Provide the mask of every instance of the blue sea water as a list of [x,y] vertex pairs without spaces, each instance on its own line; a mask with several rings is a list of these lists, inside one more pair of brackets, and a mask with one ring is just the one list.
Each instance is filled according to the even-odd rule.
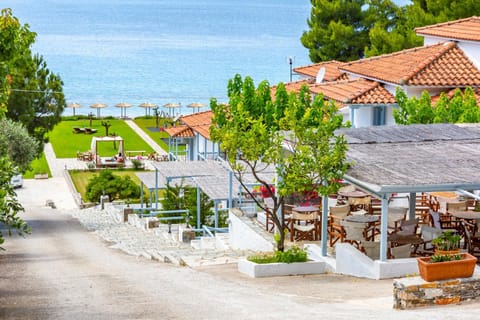
[[[185,106],[193,102],[209,103],[211,96],[225,103],[227,81],[237,73],[251,76],[257,84],[266,78],[272,85],[290,80],[290,67],[287,57],[293,57],[293,67],[310,64],[307,50],[301,44],[299,39],[303,31],[308,29],[306,21],[310,13],[311,5],[309,0],[42,0],[3,0],[2,7],[10,7],[22,23],[28,23],[31,30],[38,33],[33,50],[44,56],[50,70],[60,75],[63,81],[67,103],[76,102],[81,104],[82,108],[76,110],[77,114],[87,114],[93,110],[88,105],[100,102],[108,104],[107,108],[100,110],[102,115],[120,115],[120,110],[113,106],[121,101],[135,105],[127,110],[127,116],[138,116],[146,112],[137,106],[144,102],[151,102],[161,105],[172,102],[182,104],[182,114],[193,112]],[[72,109],[66,109],[65,114],[72,114]]]

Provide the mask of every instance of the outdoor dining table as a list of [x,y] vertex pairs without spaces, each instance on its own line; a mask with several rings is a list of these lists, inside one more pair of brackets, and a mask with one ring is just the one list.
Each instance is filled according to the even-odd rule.
[[480,220],[480,212],[468,210],[466,211],[454,211],[450,212],[450,215],[460,219],[471,220]]
[[365,223],[371,223],[379,221],[379,217],[375,215],[350,215],[345,218],[345,220],[350,222]]
[[308,213],[317,212],[319,211],[319,207],[313,206],[298,206],[291,209],[299,213],[303,213],[308,214]]
[[370,195],[364,192],[359,190],[354,190],[356,191],[343,191],[345,192],[340,191],[338,194],[344,197],[349,198],[363,198],[368,196]]

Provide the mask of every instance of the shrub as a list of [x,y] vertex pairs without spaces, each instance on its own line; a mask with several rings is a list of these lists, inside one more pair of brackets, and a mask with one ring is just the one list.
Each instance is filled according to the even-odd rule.
[[144,168],[144,165],[142,161],[137,159],[132,159],[131,161],[133,166],[135,170],[139,170]]
[[90,180],[86,188],[86,198],[90,201],[94,202],[98,201],[103,194],[108,195],[110,200],[119,199],[137,198],[140,194],[140,189],[129,176],[125,176],[124,178],[114,175],[111,170],[103,170],[98,176],[96,175]]
[[247,258],[249,261],[260,264],[275,263],[286,263],[303,262],[307,262],[307,252],[303,249],[296,246],[291,247],[291,248],[284,252],[280,251],[276,251],[272,254],[264,254],[251,256]]

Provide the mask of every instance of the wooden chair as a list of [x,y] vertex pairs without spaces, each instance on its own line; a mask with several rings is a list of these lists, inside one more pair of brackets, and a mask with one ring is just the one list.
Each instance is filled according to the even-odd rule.
[[411,256],[411,252],[412,246],[409,244],[405,244],[407,245],[403,245],[390,248],[390,258],[395,259],[406,258],[410,258]]
[[474,224],[464,220],[463,221],[462,219],[461,224],[462,225],[464,230],[463,231],[465,239],[466,247],[469,253],[475,256],[480,256],[480,236],[476,231],[476,224]]
[[371,240],[369,236],[370,230],[369,232],[369,227],[368,223],[363,223],[353,222],[342,220],[340,223],[343,228],[344,228],[345,232],[344,239],[343,237],[343,242],[350,243],[362,251],[362,243],[368,240]]
[[362,247],[364,252],[367,256],[373,260],[375,260],[379,259],[380,253],[380,242],[370,241],[365,241],[363,242],[362,243]]
[[342,242],[345,235],[345,231],[340,223],[350,212],[350,204],[340,205],[341,206],[330,207],[330,212],[328,225],[329,245],[332,246],[339,240]]
[[467,209],[467,205],[468,205],[467,201],[460,201],[456,202],[447,202],[446,205],[446,209],[447,213],[451,212],[460,211],[466,211]]
[[431,227],[426,225],[422,225],[421,228],[421,237],[423,241],[423,242],[422,246],[417,250],[419,250],[419,254],[424,255],[430,255],[434,253],[434,247],[432,243],[432,240],[438,237],[443,233],[442,229],[438,229],[434,227]]
[[402,220],[400,224],[400,230],[394,233],[397,233],[395,234],[408,235],[416,235],[417,233],[419,221],[419,218],[414,218],[416,219],[406,220]]
[[400,226],[401,222],[405,220],[408,209],[409,208],[401,207],[389,207],[388,212],[388,232],[390,233],[394,233],[400,231]]
[[263,198],[265,213],[265,227],[267,232],[273,232],[275,227],[272,217],[272,211],[274,207],[274,202],[272,198]]
[[319,228],[318,225],[318,215],[316,212],[308,213],[300,213],[293,211],[292,216],[290,227],[290,233],[291,241],[313,241],[317,240],[317,236]]

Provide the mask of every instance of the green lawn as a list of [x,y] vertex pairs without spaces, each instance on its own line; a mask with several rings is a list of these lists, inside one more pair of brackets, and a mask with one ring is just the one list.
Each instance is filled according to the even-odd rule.
[[[79,120],[65,120],[59,123],[49,135],[50,141],[56,154],[57,158],[75,158],[78,151],[83,152],[87,151],[91,149],[92,136],[105,136],[105,129],[101,124],[102,120],[93,119],[91,128],[97,129],[97,133],[92,135],[86,134],[76,134],[72,132],[73,127],[90,127],[89,119],[81,119]],[[123,138],[125,151],[134,150],[145,150],[147,154],[153,152],[152,148],[131,129],[123,120],[115,119],[108,119],[111,125],[109,129],[109,134],[115,134]],[[114,147],[113,143],[100,143],[98,153],[102,156],[112,156],[119,152]],[[118,148],[118,144],[115,146]]]
[[31,164],[32,169],[26,172],[23,176],[23,178],[28,179],[33,179],[35,174],[44,173],[48,173],[49,177],[51,177],[51,173],[44,153],[42,151],[41,157],[37,159],[34,160]]
[[[168,150],[168,145],[164,142],[163,138],[168,139],[168,134],[162,131],[158,132],[149,130],[148,128],[156,128],[156,119],[153,117],[141,117],[139,118],[135,118],[134,121],[137,125],[159,145],[163,150]],[[180,144],[179,149],[179,154],[183,154],[185,150],[185,146]],[[159,128],[163,127],[164,123],[164,119],[159,118]]]

